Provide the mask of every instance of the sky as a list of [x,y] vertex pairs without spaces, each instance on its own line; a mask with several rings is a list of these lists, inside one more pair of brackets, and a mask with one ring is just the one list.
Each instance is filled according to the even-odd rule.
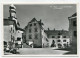
[[[23,4],[19,5],[21,4],[17,5],[19,4],[16,5],[14,4],[16,8],[16,12],[17,20],[19,21],[21,29],[22,28],[24,28],[28,23],[28,22],[32,20],[32,18],[34,18],[35,16],[36,20],[40,21],[39,20],[41,19],[44,24],[43,28],[44,26],[44,29],[50,28],[50,30],[53,30],[54,28],[58,30],[63,30],[61,29],[66,30],[68,30],[69,26],[69,22],[68,17],[75,13],[76,11],[76,5],[74,4],[39,4],[41,5],[37,4],[36,5],[34,4],[35,5],[29,4],[25,4],[21,5]],[[3,16],[4,18],[8,18],[9,16],[9,6],[11,5],[4,5],[3,8]]]

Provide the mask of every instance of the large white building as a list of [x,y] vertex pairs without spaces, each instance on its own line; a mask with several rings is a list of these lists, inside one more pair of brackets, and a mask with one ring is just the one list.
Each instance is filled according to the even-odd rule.
[[10,44],[12,42],[14,45],[15,41],[16,29],[16,25],[14,20],[6,19],[4,19],[4,44],[5,46]]
[[49,27],[47,31],[46,29],[45,31],[48,37],[49,43],[49,47],[62,48],[66,48],[70,46],[70,43],[69,32],[65,30],[54,30],[56,29],[52,30],[49,30]]

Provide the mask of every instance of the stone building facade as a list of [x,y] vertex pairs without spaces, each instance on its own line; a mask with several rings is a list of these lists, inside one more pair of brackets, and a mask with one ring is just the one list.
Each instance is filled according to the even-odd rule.
[[[43,23],[40,21],[42,20],[38,21],[37,22],[36,18],[33,18],[28,24],[25,28],[25,33],[26,31],[25,35],[26,33],[26,42],[30,47],[37,48],[41,48],[46,46],[47,47],[48,43],[47,45],[48,41],[47,37],[44,31],[44,28],[42,27]],[[44,36],[44,34],[45,34],[45,35]],[[44,43],[43,44],[43,42],[44,42]]]
[[77,50],[77,13],[74,13],[74,14],[69,17],[68,16],[69,24],[69,32],[71,44],[72,47],[76,49],[74,50]]

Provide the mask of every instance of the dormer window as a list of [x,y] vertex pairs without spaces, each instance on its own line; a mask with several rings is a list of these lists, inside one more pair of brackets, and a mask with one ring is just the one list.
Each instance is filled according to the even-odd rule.
[[33,24],[30,24],[30,28],[32,25]]
[[57,34],[60,35],[60,32]]
[[52,36],[52,38],[55,38],[55,36]]
[[34,23],[34,26],[36,26],[36,23]]

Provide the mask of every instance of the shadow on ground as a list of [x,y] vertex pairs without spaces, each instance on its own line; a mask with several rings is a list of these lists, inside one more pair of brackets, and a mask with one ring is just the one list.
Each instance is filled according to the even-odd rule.
[[66,53],[63,54],[65,55],[69,54],[73,54],[77,55],[77,49],[74,49],[74,50],[70,48],[58,48],[60,49],[56,49],[54,50],[59,50],[70,51]]

